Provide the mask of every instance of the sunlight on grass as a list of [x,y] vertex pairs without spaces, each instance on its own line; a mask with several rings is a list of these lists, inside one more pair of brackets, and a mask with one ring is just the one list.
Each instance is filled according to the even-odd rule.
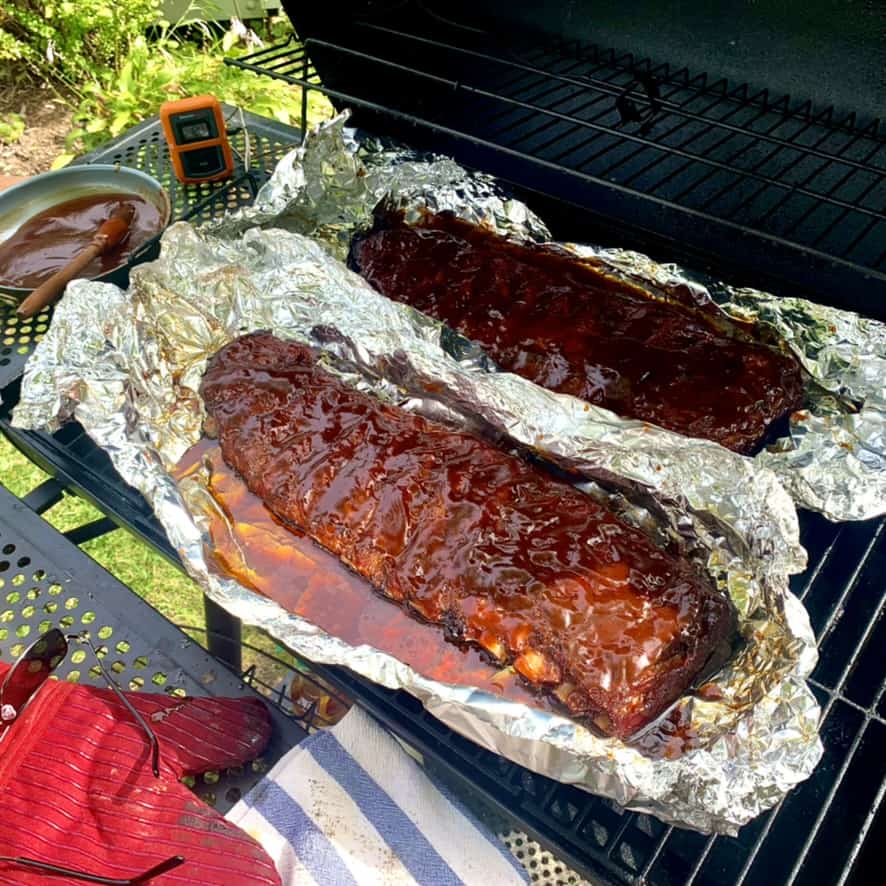
[[[206,642],[202,592],[198,584],[147,545],[122,528],[83,545],[82,549],[118,579],[137,593],[172,622],[184,628],[193,627],[198,629],[187,632],[204,646]],[[47,475],[14,448],[4,437],[0,436],[0,481],[17,496],[22,497],[47,479]],[[277,643],[263,632],[246,626],[243,633],[243,641],[268,654],[264,655],[245,649],[243,657],[244,668],[255,664],[260,678],[271,685],[276,685],[283,677],[283,671],[268,659],[268,655],[281,659],[291,666],[295,660]],[[64,500],[42,515],[60,531],[64,532],[100,518],[102,514],[91,504],[73,495],[66,494]]]

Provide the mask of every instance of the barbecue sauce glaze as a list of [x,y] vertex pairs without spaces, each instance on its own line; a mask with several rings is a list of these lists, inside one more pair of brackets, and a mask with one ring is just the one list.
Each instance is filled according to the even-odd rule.
[[129,203],[136,208],[128,237],[117,247],[98,257],[83,271],[82,276],[88,278],[100,275],[122,265],[134,249],[159,232],[163,224],[160,210],[152,203],[132,194],[103,192],[72,199],[47,209],[28,220],[9,238],[0,245],[0,285],[25,289],[35,288],[67,264],[90,244],[99,227],[120,204]]
[[691,686],[700,673],[724,662],[735,627],[735,613],[727,599],[706,585],[687,564],[657,549],[642,533],[626,526],[584,494],[476,438],[384,404],[341,383],[317,365],[311,349],[258,332],[225,346],[211,361],[201,387],[208,415],[207,429],[218,434],[224,460],[240,474],[248,486],[286,526],[300,529],[413,615],[442,628],[449,639],[483,648],[501,667],[511,664],[532,689],[563,701],[573,716],[587,720],[604,733],[626,737],[649,722]]
[[353,242],[349,263],[385,296],[410,305],[442,321],[481,344],[500,366],[554,391],[570,394],[626,417],[637,418],[686,435],[713,440],[737,452],[750,453],[761,443],[770,425],[801,404],[804,386],[799,365],[793,358],[747,339],[694,309],[657,300],[641,288],[607,275],[591,263],[555,248],[512,243],[481,228],[445,215],[431,217],[418,226],[406,225],[397,215],[384,215],[369,234]]

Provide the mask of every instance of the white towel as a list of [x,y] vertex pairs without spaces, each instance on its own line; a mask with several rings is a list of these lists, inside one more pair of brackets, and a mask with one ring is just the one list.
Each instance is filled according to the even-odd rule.
[[436,786],[416,762],[366,714],[355,706],[335,728],[314,734],[287,754],[228,814],[228,818],[260,842],[277,865],[284,884],[316,884],[320,886],[394,886],[455,886],[459,884],[493,886],[530,883],[525,871],[492,832],[444,788]]

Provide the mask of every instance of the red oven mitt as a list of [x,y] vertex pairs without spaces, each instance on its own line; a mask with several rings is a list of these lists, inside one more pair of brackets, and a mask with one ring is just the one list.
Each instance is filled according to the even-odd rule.
[[[259,699],[178,698],[127,692],[127,697],[156,733],[160,749],[160,778],[152,774],[150,744],[147,735],[112,691],[51,680],[42,687],[0,744],[0,856],[23,856],[100,876],[122,879],[136,877],[172,856],[183,856],[186,863],[149,881],[160,886],[177,883],[189,886],[263,886],[281,883],[275,867],[260,845],[200,800],[179,780],[184,776],[233,767],[255,759],[265,747],[272,731],[268,712]],[[0,861],[0,884],[74,884],[80,882]],[[0,665],[0,683],[9,666]]]

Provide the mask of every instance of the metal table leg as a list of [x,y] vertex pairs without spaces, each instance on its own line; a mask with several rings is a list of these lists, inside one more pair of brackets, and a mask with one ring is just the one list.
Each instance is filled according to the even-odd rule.
[[211,654],[225,663],[237,674],[242,673],[241,640],[241,622],[204,594],[204,610],[206,622],[208,647]]

